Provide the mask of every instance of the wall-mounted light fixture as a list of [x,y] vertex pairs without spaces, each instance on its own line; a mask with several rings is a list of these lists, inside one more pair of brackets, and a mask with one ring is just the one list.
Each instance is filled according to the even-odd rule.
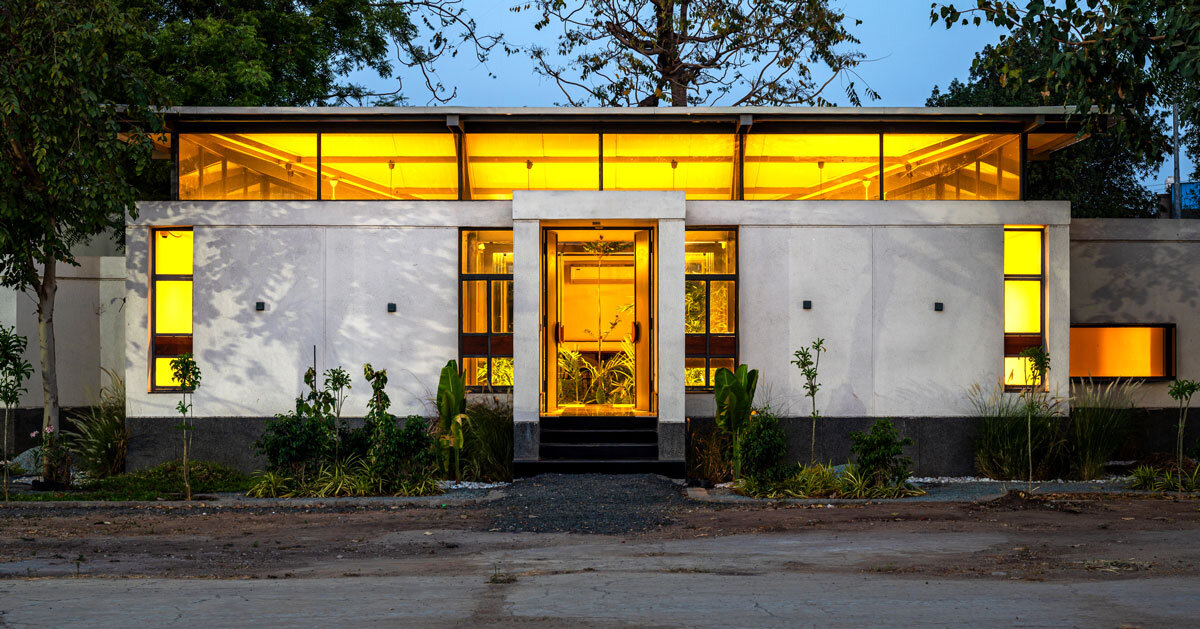
[[391,302],[387,303],[387,312],[390,313],[395,313],[397,310],[396,304]]
[[804,300],[802,303],[802,308],[805,310],[811,310],[812,308],[812,301],[810,300]]
[[937,312],[941,312],[944,310],[944,306],[942,302],[934,302],[934,311]]
[[255,311],[265,311],[265,302],[261,301],[257,301],[256,303],[255,301]]

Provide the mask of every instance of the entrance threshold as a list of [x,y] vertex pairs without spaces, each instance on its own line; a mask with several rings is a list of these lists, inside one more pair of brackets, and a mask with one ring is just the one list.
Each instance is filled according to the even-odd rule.
[[608,415],[568,416],[542,416],[539,421],[539,444],[538,461],[515,461],[514,473],[519,476],[553,472],[560,473],[606,473],[610,474],[655,473],[678,478],[683,477],[684,466],[682,461],[659,461],[658,456],[657,416],[614,416]]

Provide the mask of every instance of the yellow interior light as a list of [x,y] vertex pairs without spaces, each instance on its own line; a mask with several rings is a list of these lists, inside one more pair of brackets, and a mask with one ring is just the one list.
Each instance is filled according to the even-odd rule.
[[1032,373],[1030,369],[1030,359],[1025,357],[1010,357],[1004,357],[1004,384],[1007,386],[1028,386],[1032,384]]
[[858,200],[878,198],[879,162],[879,135],[873,134],[751,134],[745,136],[744,195],[746,200],[795,200],[840,199]]
[[1041,282],[1034,280],[1005,280],[1004,285],[1004,333],[1009,334],[1040,334],[1042,330],[1041,319]]
[[454,135],[447,133],[324,133],[321,137],[322,198],[328,200],[397,199],[453,200],[458,198],[458,161]]
[[1042,231],[1033,231],[1005,230],[1004,235],[1004,275],[1042,275]]
[[154,291],[155,315],[155,334],[192,334],[192,281],[155,281]]
[[733,134],[604,134],[604,190],[683,190],[687,199],[732,199],[735,145]]
[[1018,200],[1020,192],[1020,147],[1019,134],[885,134],[883,143],[884,193],[887,200]]
[[596,134],[468,133],[466,137],[466,158],[471,199],[512,199],[512,190],[599,190],[599,138]]
[[214,133],[210,134],[179,134],[178,190],[180,199],[197,200],[254,199],[260,200],[317,199],[317,133],[253,133],[247,134]]
[[175,379],[171,365],[171,362],[175,357],[159,357],[154,359],[155,377],[155,382],[157,386],[164,387],[176,387],[180,386],[179,380]]
[[159,275],[193,275],[193,230],[176,230],[160,229],[153,231],[154,272]]
[[1070,334],[1070,377],[1111,378],[1155,378],[1168,376],[1166,360],[1166,328],[1148,327],[1072,327]]

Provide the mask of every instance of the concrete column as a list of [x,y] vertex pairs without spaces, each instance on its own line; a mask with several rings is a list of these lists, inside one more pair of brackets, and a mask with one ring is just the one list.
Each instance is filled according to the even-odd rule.
[[514,459],[519,460],[534,460],[538,459],[539,439],[540,385],[539,377],[541,312],[540,307],[540,222],[536,220],[515,220],[513,237],[514,255],[514,314],[514,366],[513,399],[514,425]]
[[684,219],[659,219],[657,240],[658,306],[656,320],[658,351],[658,369],[656,385],[658,396],[658,435],[660,460],[681,460],[685,458],[685,393],[684,370],[685,342],[684,302],[685,298],[685,261],[684,256],[685,240]]
[[1046,274],[1046,331],[1047,350],[1051,357],[1051,368],[1048,379],[1049,390],[1065,396],[1069,394],[1071,298],[1070,239],[1068,225],[1050,225],[1047,229],[1046,242],[1047,253]]

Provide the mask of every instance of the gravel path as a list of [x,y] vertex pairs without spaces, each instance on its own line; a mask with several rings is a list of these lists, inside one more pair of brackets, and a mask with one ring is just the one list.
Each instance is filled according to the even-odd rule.
[[544,474],[531,478],[518,480],[506,489],[507,496],[486,506],[492,515],[490,529],[508,532],[563,532],[605,534],[621,534],[648,530],[674,523],[670,514],[684,503],[681,486],[664,477],[655,475],[578,475]]

